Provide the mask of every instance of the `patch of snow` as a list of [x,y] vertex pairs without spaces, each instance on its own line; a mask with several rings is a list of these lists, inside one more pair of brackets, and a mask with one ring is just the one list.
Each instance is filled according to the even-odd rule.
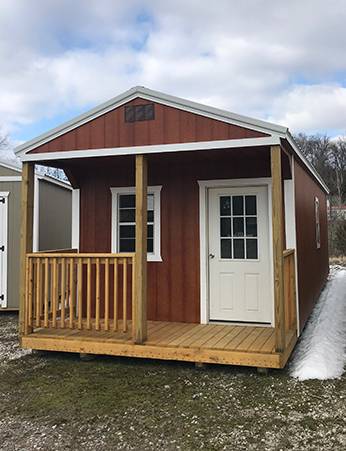
[[331,269],[329,279],[325,288],[322,293],[318,302],[306,327],[294,354],[290,370],[291,376],[300,380],[315,379],[323,380],[328,379],[340,378],[343,374],[346,361],[346,269],[338,266],[333,266]]

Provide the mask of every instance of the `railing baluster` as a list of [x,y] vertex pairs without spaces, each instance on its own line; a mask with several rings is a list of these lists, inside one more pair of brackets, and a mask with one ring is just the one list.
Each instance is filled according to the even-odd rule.
[[48,328],[49,312],[48,310],[49,306],[48,301],[49,295],[49,259],[45,257],[45,276],[44,295],[44,327]]
[[109,260],[107,257],[105,260],[105,302],[104,321],[104,327],[107,332],[109,329]]
[[89,257],[87,261],[87,329],[90,330],[91,328],[91,258]]
[[57,323],[57,259],[53,257],[52,266],[52,282],[51,287],[52,293],[51,291],[52,307],[52,327],[56,329]]
[[28,329],[32,326],[32,314],[33,294],[33,286],[34,282],[33,277],[33,273],[34,259],[28,259],[29,272],[28,277],[29,287],[28,291],[27,312],[27,329]]
[[36,313],[36,321],[35,323],[36,327],[40,327],[41,304],[41,296],[42,292],[41,281],[41,259],[37,257],[36,283]]
[[65,281],[66,273],[65,258],[61,258],[61,328],[65,328],[65,308],[66,290]]
[[135,310],[134,306],[135,298],[135,256],[133,256],[131,260],[132,262],[132,290],[131,297],[132,315],[132,332],[134,329],[135,322],[134,318],[134,314]]
[[83,308],[82,301],[82,260],[80,257],[78,260],[77,286],[78,300],[78,328],[82,330],[82,319],[83,321],[82,314],[82,306]]
[[75,293],[74,286],[74,259],[70,257],[70,275],[69,273],[70,279],[70,290],[69,309],[70,313],[69,322],[69,326],[72,330],[73,328],[74,314],[74,291]]
[[100,259],[96,257],[96,300],[95,319],[95,326],[96,330],[100,330]]
[[114,257],[113,261],[114,265],[114,274],[113,301],[113,330],[116,331],[118,330],[118,304],[117,306],[118,300],[118,259]]
[[127,332],[127,258],[123,258],[123,332]]

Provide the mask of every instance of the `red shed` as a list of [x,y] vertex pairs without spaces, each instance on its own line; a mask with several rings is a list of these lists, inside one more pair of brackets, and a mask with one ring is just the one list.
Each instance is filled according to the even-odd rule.
[[[135,87],[86,113],[18,147],[17,154],[23,160],[21,330],[21,344],[26,348],[80,352],[279,368],[284,366],[328,276],[327,210],[326,206],[327,186],[300,151],[287,128],[203,105],[140,87]],[[63,169],[74,189],[74,249],[32,253],[33,174],[35,163]]]

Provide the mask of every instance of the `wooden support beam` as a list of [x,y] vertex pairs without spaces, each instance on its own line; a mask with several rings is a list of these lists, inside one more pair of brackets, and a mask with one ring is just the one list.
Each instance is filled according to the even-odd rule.
[[20,251],[20,288],[19,311],[19,332],[20,336],[29,333],[28,327],[25,328],[25,309],[26,287],[26,254],[32,252],[33,248],[33,215],[34,193],[34,163],[24,162],[22,169],[21,200],[21,218]]
[[281,163],[281,150],[280,146],[273,146],[271,149],[271,164],[272,186],[272,226],[273,248],[274,287],[275,322],[275,336],[276,352],[283,352],[285,349],[285,318],[284,295],[284,283],[283,246],[284,241],[283,216],[282,172]]
[[136,155],[136,246],[135,269],[135,282],[134,287],[135,291],[133,299],[133,331],[132,329],[134,343],[141,344],[147,339],[147,160],[145,155]]

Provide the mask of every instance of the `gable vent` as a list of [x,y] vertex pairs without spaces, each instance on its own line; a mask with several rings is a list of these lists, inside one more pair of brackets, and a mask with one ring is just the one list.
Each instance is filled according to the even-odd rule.
[[147,104],[133,105],[125,106],[125,122],[132,122],[141,121],[154,120],[155,116],[154,111],[154,105],[153,103],[149,103]]

